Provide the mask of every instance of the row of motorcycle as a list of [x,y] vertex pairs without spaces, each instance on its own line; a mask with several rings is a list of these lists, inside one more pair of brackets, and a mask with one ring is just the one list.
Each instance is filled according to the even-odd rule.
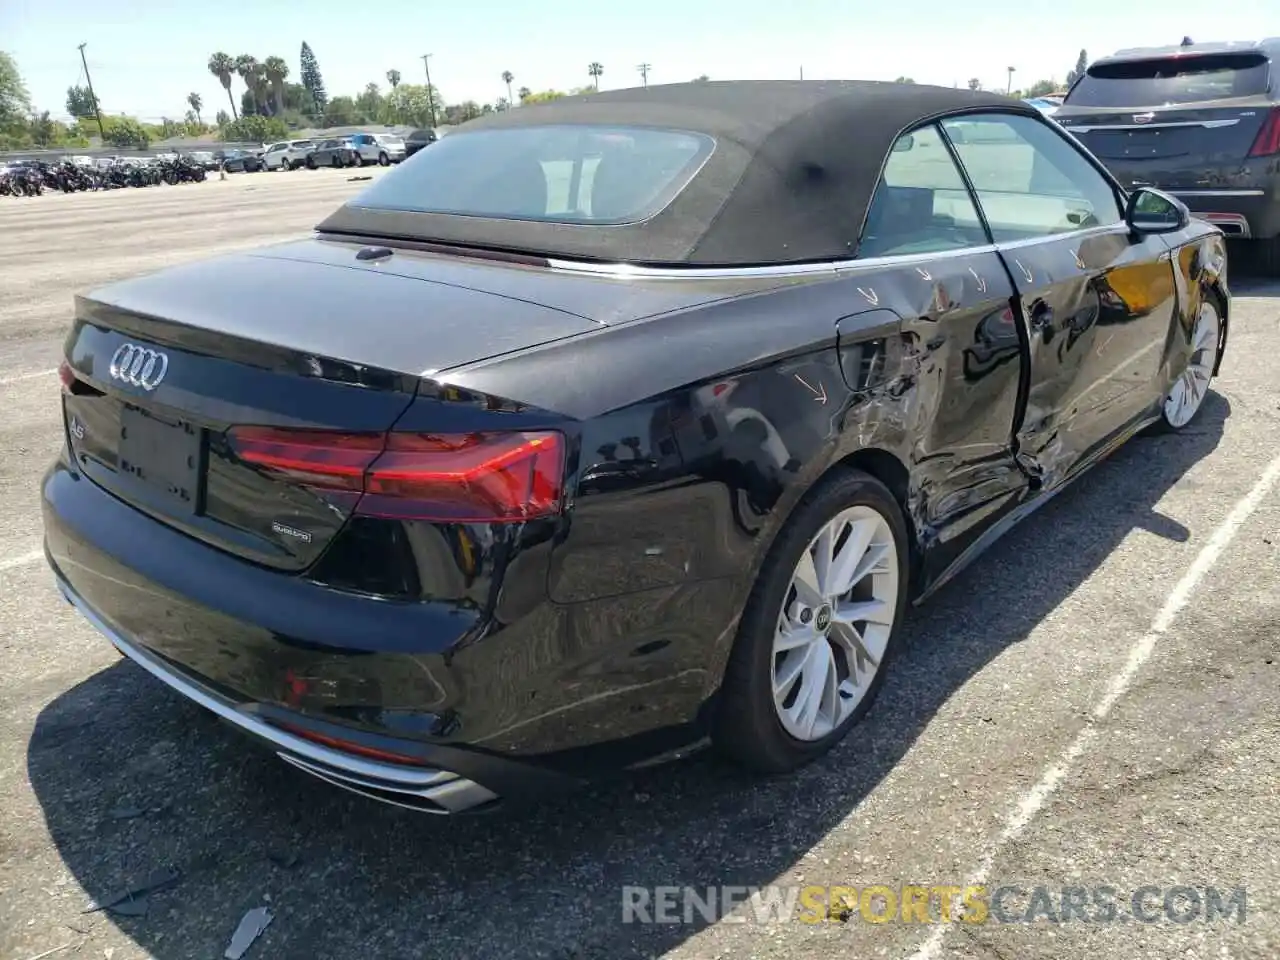
[[203,166],[185,157],[176,157],[124,163],[118,162],[108,167],[86,167],[68,160],[55,163],[28,161],[0,171],[0,196],[28,197],[42,195],[46,190],[67,193],[94,190],[102,190],[204,181],[207,173]]

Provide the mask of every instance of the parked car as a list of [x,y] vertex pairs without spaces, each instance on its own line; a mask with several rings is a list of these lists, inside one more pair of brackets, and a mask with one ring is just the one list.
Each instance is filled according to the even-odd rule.
[[1050,96],[1043,96],[1041,97],[1027,98],[1026,102],[1035,107],[1045,116],[1052,118],[1060,107],[1063,99]]
[[885,680],[910,602],[923,599],[1118,446],[1149,426],[1175,435],[1195,423],[1224,352],[1230,311],[1223,233],[1157,189],[1124,190],[1093,156],[1030,105],[1000,95],[919,85],[827,81],[695,83],[612,91],[479,118],[376,182],[323,220],[315,237],[118,282],[79,299],[60,371],[66,442],[41,487],[46,548],[60,590],[119,650],[155,677],[326,782],[412,809],[455,814],[711,744],[752,770],[788,772],[824,754],[862,718]]
[[219,168],[220,162],[211,151],[194,151],[187,156],[191,161],[200,165],[207,171],[215,171]]
[[406,158],[413,155],[425,147],[435,143],[439,139],[436,131],[431,128],[422,128],[411,132],[405,139],[405,154]]
[[407,153],[404,138],[388,134],[355,134],[350,138],[360,163],[373,162],[384,166],[402,161]]
[[257,172],[264,169],[261,157],[249,151],[235,149],[227,151],[218,151],[214,155],[221,168],[229,173],[236,172]]
[[1280,277],[1280,81],[1280,38],[1251,43],[1184,43],[1178,46],[1124,50],[1093,63],[1071,90],[1055,118],[1094,152],[1126,187],[1152,185],[1171,193],[1186,203],[1196,216],[1218,225],[1228,237],[1251,241],[1266,272]]
[[264,153],[263,162],[266,170],[291,170],[304,165],[307,154],[315,148],[315,141],[304,139],[280,142],[269,146]]
[[332,138],[318,142],[314,148],[307,152],[304,162],[309,169],[315,169],[322,166],[343,167],[354,166],[359,163],[358,153],[348,138]]

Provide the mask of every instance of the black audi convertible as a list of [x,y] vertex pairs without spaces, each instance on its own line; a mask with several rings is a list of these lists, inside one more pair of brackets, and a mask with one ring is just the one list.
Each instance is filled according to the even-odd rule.
[[303,770],[342,788],[426,812],[458,813],[680,755],[708,744],[757,772],[786,772],[825,754],[866,713],[884,679],[907,611],[1121,443],[1148,429],[1179,432],[1197,415],[1226,347],[1230,303],[1223,236],[1165,193],[1122,189],[1081,145],[1028,104],[982,92],[871,82],[708,82],[592,94],[479,118],[408,160],[322,221],[312,238],[128,279],[78,299],[61,369],[65,448],[42,482],[46,550],[61,593],[130,660]]

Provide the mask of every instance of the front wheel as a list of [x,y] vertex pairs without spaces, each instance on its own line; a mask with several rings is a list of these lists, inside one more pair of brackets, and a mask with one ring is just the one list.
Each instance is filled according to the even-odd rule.
[[908,538],[902,512],[889,490],[877,478],[850,468],[832,474],[806,495],[774,542],[746,605],[724,678],[713,728],[713,741],[720,751],[748,768],[765,773],[788,772],[819,758],[839,742],[869,709],[880,689],[900,632],[908,586]]
[[1186,368],[1174,383],[1163,401],[1157,429],[1175,432],[1189,425],[1202,408],[1217,363],[1221,339],[1221,318],[1217,301],[1210,293],[1201,303],[1192,334],[1192,352]]
[[378,158],[378,162],[380,166],[385,166],[389,165],[390,161],[388,154],[384,152],[380,152]]
[[306,165],[308,169],[313,170],[317,169],[317,165],[315,160],[313,156],[309,156],[306,160]]

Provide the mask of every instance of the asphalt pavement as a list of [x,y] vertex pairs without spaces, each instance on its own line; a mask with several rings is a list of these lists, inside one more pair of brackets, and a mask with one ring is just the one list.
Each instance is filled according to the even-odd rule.
[[[0,958],[219,958],[246,910],[267,905],[275,915],[248,958],[707,958],[952,957],[970,960],[1131,960],[1138,958],[1276,958],[1280,949],[1280,708],[1280,367],[1280,283],[1235,276],[1230,351],[1196,427],[1178,437],[1138,438],[1008,537],[909,619],[907,645],[874,711],[828,759],[788,779],[755,781],[703,756],[526,808],[446,821],[385,807],[329,789],[260,752],[117,656],[55,593],[41,555],[36,483],[60,444],[56,368],[73,292],[166,264],[301,235],[360,185],[365,172],[300,171],[97,195],[0,200],[0,787]],[[962,923],[880,920],[907,886],[983,888]],[[767,889],[716,923],[699,907],[712,896]],[[791,922],[764,922],[760,897],[801,897]],[[132,887],[164,881],[121,913],[87,909]],[[849,908],[827,908],[831,885],[854,888]]]

